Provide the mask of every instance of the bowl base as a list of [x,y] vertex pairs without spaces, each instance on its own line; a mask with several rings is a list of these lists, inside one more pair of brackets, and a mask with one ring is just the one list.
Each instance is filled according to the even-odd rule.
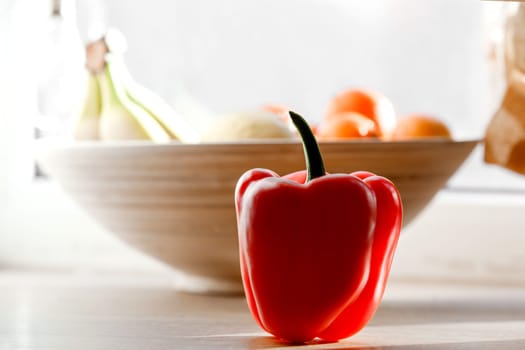
[[198,276],[194,276],[183,273],[177,273],[174,283],[174,288],[179,292],[196,294],[215,295],[219,295],[238,296],[243,295],[243,286],[241,281],[229,281],[222,279],[217,279]]

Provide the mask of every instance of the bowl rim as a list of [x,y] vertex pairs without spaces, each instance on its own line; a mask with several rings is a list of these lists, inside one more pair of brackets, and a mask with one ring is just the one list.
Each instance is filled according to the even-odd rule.
[[[146,140],[132,140],[112,141],[90,140],[77,141],[73,140],[61,141],[40,139],[35,141],[36,149],[78,149],[91,148],[95,149],[114,148],[162,148],[166,147],[187,148],[218,148],[225,147],[229,148],[236,147],[242,148],[247,147],[258,147],[266,145],[271,146],[280,146],[301,145],[300,139],[277,139],[228,141],[220,142],[185,143],[176,140],[172,140],[165,142],[157,142]],[[474,145],[483,143],[483,138],[467,138],[459,140],[435,137],[436,138],[425,138],[405,140],[390,140],[366,139],[324,141],[318,141],[319,147],[342,148],[359,145],[363,147],[372,145],[378,147],[398,146],[402,145],[406,146],[439,145],[451,145],[470,144]]]

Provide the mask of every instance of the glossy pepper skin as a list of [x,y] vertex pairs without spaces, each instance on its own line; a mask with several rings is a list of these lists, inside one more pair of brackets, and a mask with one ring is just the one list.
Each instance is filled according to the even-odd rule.
[[387,179],[368,172],[358,172],[350,174],[326,174],[316,141],[304,119],[290,111],[293,121],[302,136],[308,170],[280,177],[274,172],[264,169],[252,169],[243,174],[237,183],[235,199],[238,227],[241,271],[246,298],[252,315],[263,329],[284,341],[293,342],[304,342],[317,338],[329,341],[335,341],[351,336],[363,328],[372,317],[382,298],[401,228],[402,208],[400,196],[394,184]]

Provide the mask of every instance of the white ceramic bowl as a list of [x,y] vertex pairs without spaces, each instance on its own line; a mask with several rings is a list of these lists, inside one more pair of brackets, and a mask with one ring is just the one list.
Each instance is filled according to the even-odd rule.
[[[285,142],[202,144],[156,144],[144,142],[86,143],[42,147],[38,157],[39,163],[48,174],[95,219],[111,232],[130,245],[189,275],[211,282],[217,290],[236,291],[241,290],[234,202],[234,188],[238,179],[244,171],[256,167],[269,168],[282,175],[305,168],[302,146],[298,141]],[[364,141],[320,143],[327,171],[331,173],[347,173],[358,170],[367,170],[389,178],[397,185],[402,197],[404,208],[404,225],[409,224],[426,206],[472,151],[477,141],[426,140],[401,142]]]

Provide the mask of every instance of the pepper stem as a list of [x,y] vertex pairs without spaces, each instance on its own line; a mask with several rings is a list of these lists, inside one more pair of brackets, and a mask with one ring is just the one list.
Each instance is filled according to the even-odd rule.
[[305,119],[298,114],[292,111],[289,111],[290,116],[301,137],[306,162],[307,176],[306,183],[314,179],[325,175],[325,169],[319,146],[311,129]]

